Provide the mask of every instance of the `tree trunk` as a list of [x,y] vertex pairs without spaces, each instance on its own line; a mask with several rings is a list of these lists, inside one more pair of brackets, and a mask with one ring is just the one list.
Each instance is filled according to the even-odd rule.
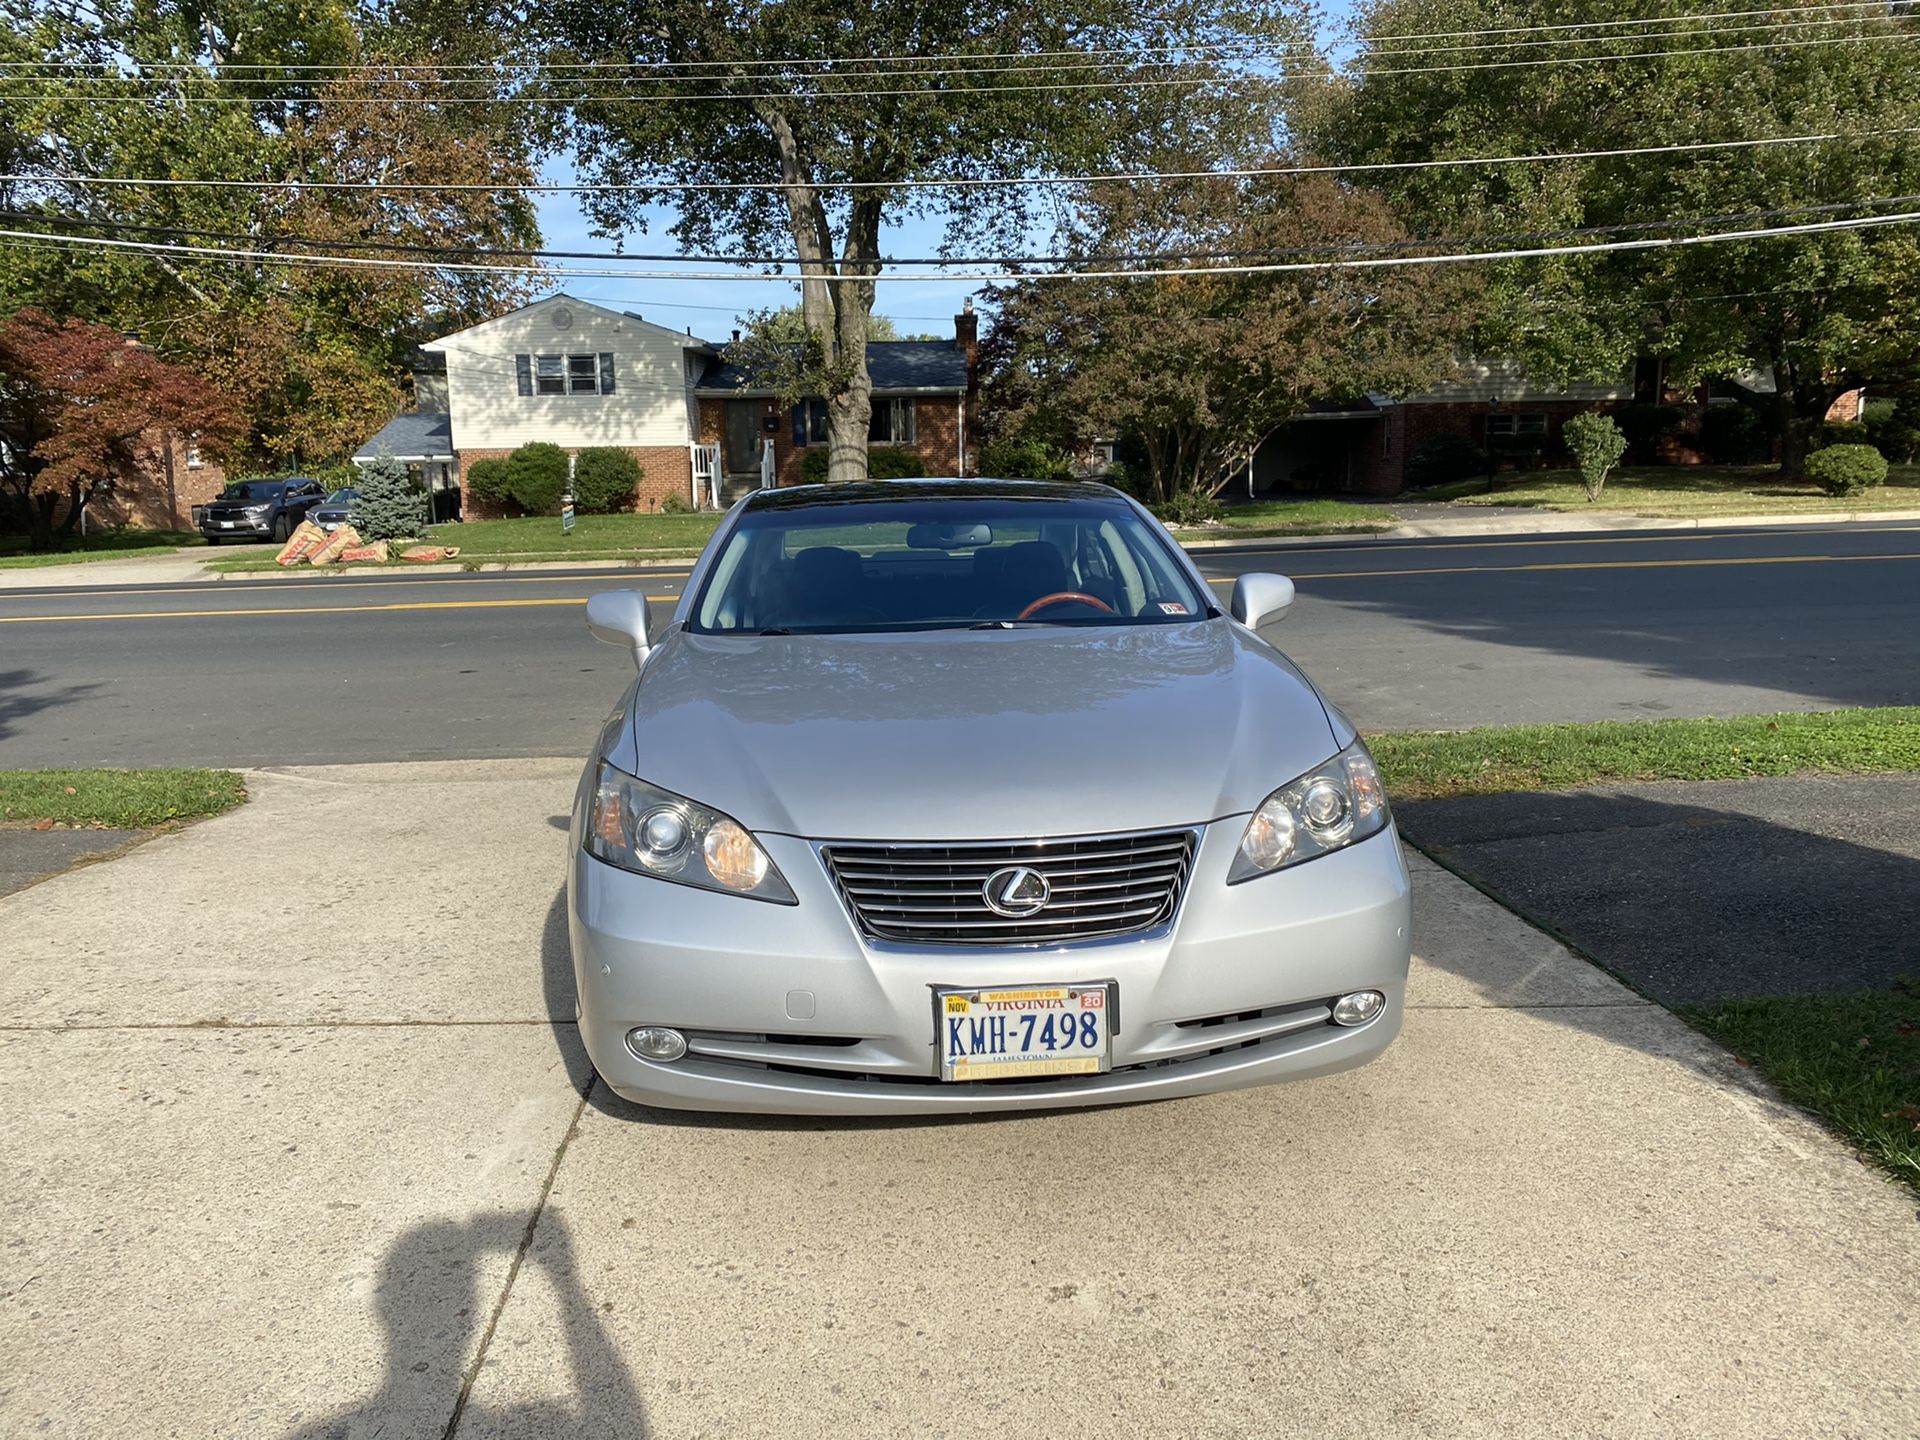
[[1780,472],[1782,479],[1797,479],[1804,475],[1805,461],[1812,448],[1812,439],[1815,422],[1801,411],[1791,387],[1776,380],[1775,411],[1777,420]]
[[756,110],[773,135],[780,152],[783,188],[802,275],[802,314],[806,326],[819,342],[827,376],[828,483],[845,483],[867,479],[872,386],[866,360],[866,342],[880,261],[879,240],[882,203],[874,192],[860,192],[851,203],[846,234],[836,266],[828,213],[802,156],[794,129],[782,111],[757,101]]

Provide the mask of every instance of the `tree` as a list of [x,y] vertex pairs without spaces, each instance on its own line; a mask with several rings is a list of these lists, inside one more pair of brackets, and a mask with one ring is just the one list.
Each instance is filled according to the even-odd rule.
[[[186,0],[103,0],[98,6],[13,6],[0,37],[0,60],[56,69],[13,88],[0,146],[15,151],[6,171],[34,178],[0,184],[0,204],[26,218],[11,226],[70,236],[306,255],[328,250],[415,263],[351,268],[161,253],[52,248],[12,249],[0,263],[0,312],[27,305],[140,333],[163,355],[218,378],[247,415],[247,451],[260,463],[307,467],[346,455],[395,410],[411,346],[424,337],[490,317],[526,295],[522,279],[447,269],[436,261],[472,260],[539,243],[532,201],[512,187],[535,179],[524,109],[496,74],[434,69],[493,58],[500,40],[487,26],[465,23],[460,0],[318,0],[292,7],[269,0],[227,0],[213,8]],[[87,184],[90,178],[274,181],[261,188]],[[406,182],[424,189],[377,193],[317,188],[312,183]],[[392,247],[445,247],[431,256]]]
[[242,423],[227,398],[193,372],[166,362],[109,328],[72,320],[61,322],[29,308],[0,324],[0,491],[9,527],[26,533],[33,548],[43,549],[74,528],[84,505],[116,485],[162,469],[164,447],[191,433],[206,452],[218,455],[239,435]]
[[[809,334],[804,314],[800,305],[787,305],[768,311],[757,312],[748,316],[747,334],[751,338],[781,345],[800,345],[805,343]],[[901,338],[891,317],[872,313],[868,318],[867,335],[868,341],[893,341]]]
[[[1301,413],[1311,399],[1414,390],[1444,372],[1471,308],[1474,280],[1464,273],[1321,269],[1262,275],[1203,269],[1167,279],[1045,280],[996,291],[988,386],[1008,430],[1078,437],[1123,436],[1136,446],[1145,465],[1137,479],[1158,502],[1188,489],[1216,495],[1274,429]],[[1324,256],[1329,243],[1393,244],[1405,235],[1379,198],[1315,176],[1289,179],[1212,179],[1156,188],[1117,187],[1099,192],[1091,207],[1097,222],[1083,243],[1089,255],[1152,252],[1275,258],[1276,264]]]
[[1629,442],[1613,419],[1603,414],[1588,412],[1569,417],[1563,426],[1563,438],[1573,457],[1589,502],[1597,501],[1610,471],[1627,451]]
[[[1162,153],[1226,155],[1274,132],[1273,87],[1241,62],[1210,59],[1217,46],[1283,51],[1306,34],[1298,8],[1287,0],[1080,0],[1052,7],[974,0],[930,6],[915,0],[773,0],[747,7],[652,0],[621,6],[562,0],[536,9],[550,60],[661,67],[612,83],[567,81],[566,139],[584,176],[641,187],[589,196],[589,212],[609,234],[644,227],[650,206],[673,205],[673,236],[686,252],[725,250],[742,260],[789,252],[797,258],[807,341],[807,390],[826,399],[830,477],[839,482],[865,475],[871,387],[864,357],[886,224],[914,215],[945,218],[949,247],[1024,246],[1038,214],[1040,194],[1020,187],[910,189],[910,179],[960,180],[1119,168]],[[1163,36],[1192,47],[1169,74]],[[1064,51],[1097,57],[1075,69],[1043,58]],[[674,190],[675,181],[770,188]],[[808,56],[808,61],[768,64],[768,56]],[[1098,88],[1065,93],[1058,86],[1091,82]],[[932,68],[901,56],[943,57]]]
[[355,496],[352,508],[352,525],[364,540],[370,542],[411,538],[420,534],[425,516],[425,496],[415,487],[404,463],[384,451],[362,467],[355,483]]
[[[1619,22],[1621,9],[1602,0],[1374,0],[1356,21],[1362,47],[1347,77],[1304,84],[1296,94],[1300,134],[1316,155],[1340,163],[1395,162],[1719,142],[1832,131],[1838,141],[1533,163],[1396,170],[1374,176],[1419,231],[1456,237],[1486,236],[1488,249],[1519,233],[1606,228],[1544,243],[1654,237],[1782,225],[1871,213],[1860,201],[1920,192],[1920,74],[1906,46],[1915,24],[1902,12],[1850,19],[1799,5],[1743,22],[1739,36],[1717,41],[1698,31],[1650,41],[1644,31],[1545,50],[1450,53],[1453,68],[1420,57],[1419,34],[1504,30],[1539,23]],[[1920,334],[1908,321],[1920,292],[1920,253],[1910,229],[1891,228],[1517,261],[1490,268],[1487,306],[1474,338],[1481,349],[1520,356],[1538,379],[1619,378],[1640,354],[1667,356],[1672,380],[1685,384],[1763,364],[1772,369],[1783,467],[1797,473],[1828,405],[1850,387],[1910,382],[1920,371]],[[1494,63],[1649,50],[1660,56],[1602,63]],[[1695,1],[1660,13],[1677,21],[1714,7]],[[1812,45],[1801,9],[1822,19]]]

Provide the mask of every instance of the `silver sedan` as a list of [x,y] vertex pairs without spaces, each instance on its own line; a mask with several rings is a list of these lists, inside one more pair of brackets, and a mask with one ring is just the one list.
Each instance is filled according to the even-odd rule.
[[1090,485],[950,479],[765,490],[736,505],[703,552],[670,619],[632,590],[595,595],[587,610],[594,635],[630,648],[640,672],[608,721],[582,777],[573,814],[568,911],[582,1035],[597,1071],[617,1094],[652,1106],[833,1115],[982,1111],[1138,1101],[1325,1075],[1372,1060],[1399,1032],[1409,957],[1409,883],[1378,772],[1352,726],[1261,633],[1286,613],[1294,587],[1280,575],[1242,575],[1224,614],[1187,558],[1148,512],[1118,492]]

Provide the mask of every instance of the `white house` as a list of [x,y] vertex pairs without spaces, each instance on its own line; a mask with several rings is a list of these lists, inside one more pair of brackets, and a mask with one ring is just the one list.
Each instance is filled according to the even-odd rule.
[[[699,502],[719,498],[723,479],[738,489],[799,480],[801,451],[815,441],[808,418],[817,407],[803,400],[789,416],[717,347],[690,334],[559,293],[504,315],[424,344],[415,387],[417,411],[397,416],[353,456],[361,464],[384,452],[408,463],[434,493],[436,517],[449,517],[461,470],[476,460],[506,456],[528,442],[550,442],[570,451],[601,445],[629,449],[645,474],[636,501],[642,509],[655,509],[671,494]],[[970,309],[957,318],[954,341],[874,342],[868,351],[875,386],[876,442],[925,450],[933,474],[965,462],[966,406],[973,386],[975,319]]]

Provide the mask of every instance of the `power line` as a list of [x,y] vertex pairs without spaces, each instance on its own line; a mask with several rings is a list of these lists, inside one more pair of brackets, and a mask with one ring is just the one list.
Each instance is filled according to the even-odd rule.
[[[1473,40],[1465,44],[1386,49],[1381,46],[1404,38],[1388,35],[1363,42],[1369,56],[1388,58],[1661,40],[1694,40],[1724,35],[1806,29],[1864,23],[1875,17],[1848,14],[1815,19],[1781,20],[1757,24],[1673,29],[1659,35],[1644,30],[1632,35],[1562,35],[1551,38],[1498,41]],[[800,72],[787,80],[854,79],[861,81],[1009,74],[1052,74],[1142,66],[1165,68],[1264,58],[1277,49],[1296,54],[1312,42],[1298,41],[1242,55],[1165,59],[1078,60],[1051,63],[903,69]],[[209,79],[224,86],[285,87],[331,83],[296,78],[296,74],[316,67],[290,65],[273,75],[233,75],[228,65],[213,71],[197,66],[140,64],[132,73],[94,64],[101,74],[72,77],[84,81],[143,85],[157,90],[190,79]],[[501,84],[512,78],[510,70],[494,69],[471,76],[447,76],[433,71],[418,79],[409,72],[428,68],[368,64],[352,68],[351,76],[382,86],[438,84],[466,86]],[[66,79],[55,62],[0,63],[0,72],[13,72],[11,78],[42,81]],[[1680,26],[1702,16],[1655,17],[1633,22],[1598,22],[1540,29],[1578,29],[1629,24]],[[612,82],[625,85],[682,83],[702,76],[659,74],[615,76]],[[530,77],[585,68],[600,70],[616,67],[534,63],[522,69]],[[1722,13],[1729,18],[1803,13],[1805,6],[1787,9]],[[1850,0],[1850,4],[1885,11],[1887,0]],[[1518,31],[1487,31],[1493,35]]]
[[[1920,125],[1863,132],[1845,131],[1575,151],[1397,161],[1176,171],[1091,173],[1079,175],[909,178],[895,180],[816,182],[814,188],[824,190],[1009,188],[1221,179],[1281,178],[1331,174],[1354,174],[1622,158],[1763,148],[1920,134]],[[426,182],[257,180],[215,178],[75,176],[0,173],[0,183],[117,188],[135,187],[356,193],[483,193],[576,194],[656,192],[781,191],[782,182],[687,182],[664,178],[618,183],[479,183],[435,184]]]
[[[459,70],[499,75],[517,70],[562,71],[700,70],[799,70],[811,67],[830,75],[836,68],[868,64],[910,64],[1002,60],[1079,59],[1102,56],[1122,56],[1114,65],[1153,55],[1220,58],[1257,58],[1271,53],[1275,46],[1252,41],[1210,42],[1184,40],[1155,45],[1138,44],[1043,50],[958,51],[861,55],[550,62],[504,58],[495,61],[434,63],[222,63],[220,73],[260,71],[341,74],[381,71],[411,71],[438,75]],[[1888,0],[1837,0],[1820,6],[1792,5],[1627,18],[1376,36],[1366,43],[1402,44],[1409,41],[1653,26],[1804,13],[1808,10],[1888,10]],[[109,69],[108,62],[0,62],[0,71],[59,69]],[[141,70],[204,75],[205,67],[187,62],[140,62]],[[1192,63],[1177,58],[1156,63]],[[1280,42],[1289,49],[1295,42]]]
[[[1876,228],[1920,221],[1920,210],[1899,213],[1686,236],[1655,237],[1571,245],[1411,256],[1329,258],[1309,261],[1100,270],[959,272],[944,275],[854,274],[788,274],[565,267],[464,262],[433,263],[429,268],[450,272],[517,275],[564,280],[570,277],[789,284],[801,279],[832,283],[1028,283],[1046,281],[1126,280],[1394,268],[1533,259],[1674,248]],[[43,232],[0,230],[0,240],[50,241],[72,250],[101,249],[235,261],[325,265],[352,268],[421,269],[420,261],[361,256],[311,255],[75,236],[49,236]]]
[[[1330,72],[1309,72],[1056,82],[927,88],[785,90],[717,93],[689,92],[555,96],[379,96],[369,104],[441,106],[480,105],[575,106],[682,102],[827,101],[868,98],[962,99],[1001,93],[1057,93],[1120,89],[1223,86],[1245,83],[1271,84],[1290,78],[1308,78]],[[1687,58],[1776,51],[1877,41],[1895,44],[1920,37],[1912,33],[1877,33],[1722,46],[1695,46],[1615,54],[1407,67],[1358,66],[1350,73],[1356,78],[1455,73],[1527,67],[1594,64],[1651,59]],[[0,93],[0,102],[111,105],[177,104],[182,106],[314,104],[319,97],[200,96],[157,92],[149,95],[84,95],[68,93]]]
[[[1444,247],[1533,244],[1547,241],[1714,225],[1745,224],[1870,207],[1920,203],[1920,193],[1706,215],[1617,222],[1528,232],[1418,237],[1387,241],[1336,240],[1288,247],[1252,246],[1221,250],[1195,249],[1037,254],[974,254],[963,257],[885,256],[878,263],[895,267],[944,268],[959,264],[1011,266],[1047,265],[1080,267],[1094,264],[1302,257],[1331,254],[1393,253]],[[271,235],[0,209],[0,223],[31,223],[204,242],[237,242],[281,252],[280,247],[330,251],[381,252],[422,257],[421,266],[432,269],[438,257],[459,257],[477,254],[528,260],[771,266],[801,266],[801,256],[760,254],[729,255],[586,251],[423,243],[387,239],[313,238],[294,235]]]

